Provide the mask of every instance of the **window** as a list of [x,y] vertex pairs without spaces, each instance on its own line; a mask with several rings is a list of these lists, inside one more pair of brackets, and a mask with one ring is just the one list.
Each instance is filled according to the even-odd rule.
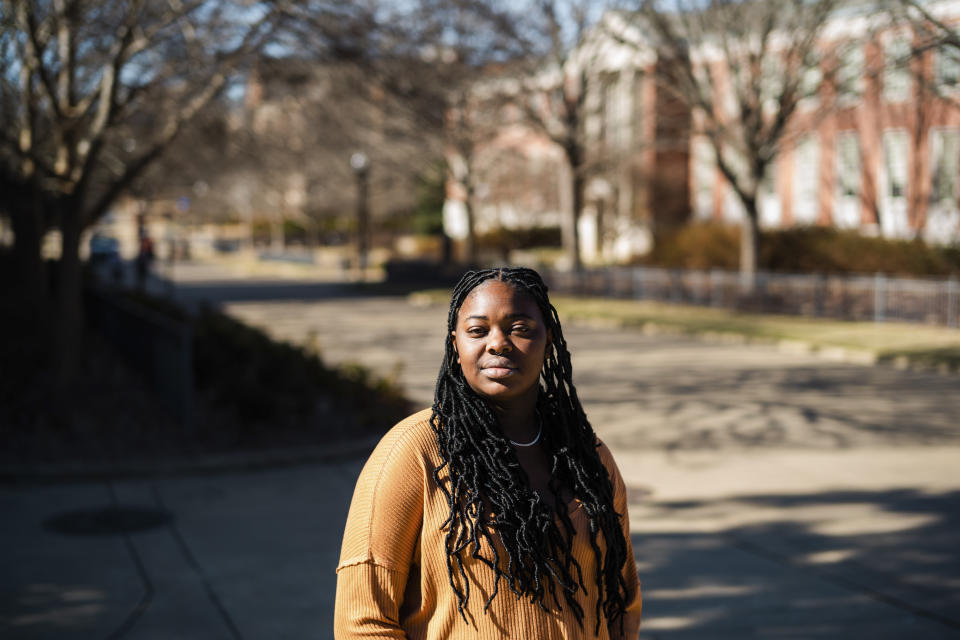
[[888,42],[884,50],[885,64],[883,75],[883,91],[884,99],[889,102],[901,102],[907,100],[911,84],[909,61],[911,54],[910,44],[904,39],[896,39]]
[[709,219],[713,217],[714,199],[714,190],[716,175],[716,166],[713,145],[707,138],[699,137],[694,140],[692,157],[693,165],[692,169],[694,197],[694,204],[695,214],[698,219]]
[[887,177],[885,193],[886,198],[904,198],[907,175],[907,133],[902,131],[889,131],[884,133],[883,141],[884,163],[885,173]]
[[604,132],[604,139],[605,147],[610,150],[622,150],[628,145],[627,132],[628,120],[630,112],[630,94],[626,91],[623,80],[619,74],[611,74],[604,84],[603,94]]
[[800,79],[799,94],[800,100],[798,106],[803,109],[810,109],[816,107],[819,101],[819,91],[822,80],[822,73],[820,67],[815,64],[806,68],[802,71],[802,75]]
[[930,204],[923,231],[924,239],[932,243],[947,243],[956,242],[960,233],[960,210],[958,210],[958,174],[960,174],[960,130],[933,129],[930,133],[931,160],[931,183]]
[[882,144],[883,159],[881,167],[879,220],[884,237],[909,237],[910,233],[907,214],[906,192],[908,171],[909,141],[907,132],[902,130],[888,130],[883,133]]
[[960,133],[956,130],[935,130],[931,131],[930,139],[932,156],[931,175],[932,184],[930,196],[931,202],[937,205],[956,208],[958,196],[958,178],[960,178]]
[[859,138],[857,132],[845,132],[838,134],[836,154],[836,190],[834,222],[840,228],[854,228],[859,226],[860,218],[861,177],[862,171]]
[[855,44],[844,51],[836,75],[837,95],[841,103],[848,104],[858,102],[863,93],[863,79],[864,55],[862,45]]
[[815,224],[818,213],[819,157],[818,143],[815,137],[811,135],[803,138],[799,141],[794,152],[794,191],[793,216],[796,224]]
[[645,84],[644,75],[642,71],[636,71],[633,77],[631,115],[631,125],[633,138],[636,144],[641,145],[644,141],[644,133],[643,129],[644,121],[644,105],[643,92]]
[[935,53],[935,77],[936,85],[942,89],[949,91],[957,90],[960,86],[960,53],[953,47],[943,47]]
[[766,227],[778,227],[781,223],[781,209],[779,196],[777,188],[777,165],[775,160],[771,160],[766,166],[758,192],[760,225]]

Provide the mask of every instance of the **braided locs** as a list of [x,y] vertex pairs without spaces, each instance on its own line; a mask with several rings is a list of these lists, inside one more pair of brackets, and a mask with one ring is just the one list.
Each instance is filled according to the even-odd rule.
[[[542,608],[569,606],[582,626],[584,612],[575,595],[596,589],[596,634],[603,619],[622,626],[627,592],[621,569],[627,561],[627,546],[613,502],[613,487],[597,451],[596,437],[579,400],[572,379],[571,360],[556,311],[547,297],[547,287],[535,271],[524,268],[504,268],[467,272],[454,289],[449,310],[445,354],[436,385],[432,421],[442,462],[433,473],[450,506],[445,541],[449,582],[456,595],[461,616],[471,591],[464,565],[466,554],[487,566],[495,574],[494,589],[485,603],[485,611],[499,591],[501,577],[516,596],[527,598]],[[460,308],[469,294],[480,284],[493,278],[529,295],[537,304],[553,340],[548,345],[538,390],[537,409],[545,425],[542,440],[550,466],[550,488],[556,500],[548,506],[531,487],[490,405],[469,386],[458,363],[451,333],[455,330]],[[596,568],[591,589],[585,588],[583,571],[572,554],[573,525],[561,489],[565,489],[578,499],[589,520],[590,541]],[[492,552],[492,560],[480,554],[482,541]],[[490,519],[486,507],[496,515]]]

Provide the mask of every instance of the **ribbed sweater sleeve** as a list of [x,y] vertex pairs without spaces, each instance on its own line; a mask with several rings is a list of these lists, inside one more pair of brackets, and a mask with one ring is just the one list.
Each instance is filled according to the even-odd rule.
[[619,633],[619,624],[609,630],[611,638],[634,639],[638,637],[641,620],[642,604],[641,590],[631,538],[626,487],[621,474],[608,448],[601,443],[599,453],[610,477],[614,490],[614,508],[620,514],[623,533],[627,546],[628,557],[623,569],[622,573],[627,589],[626,607],[622,637]]
[[406,428],[402,421],[384,437],[364,466],[357,483],[349,511],[339,562],[335,612],[335,637],[339,640],[358,638],[406,638],[399,621],[399,608],[402,603],[408,572],[415,553],[423,517],[423,461],[414,454],[420,447],[405,446],[405,440],[418,434]]

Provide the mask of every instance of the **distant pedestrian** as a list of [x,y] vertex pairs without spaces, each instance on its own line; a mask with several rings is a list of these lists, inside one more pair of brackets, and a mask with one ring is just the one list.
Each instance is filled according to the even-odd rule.
[[145,290],[147,280],[154,257],[153,240],[148,236],[144,236],[140,239],[140,243],[136,263],[137,285],[141,291]]
[[626,488],[608,448],[595,436],[573,386],[571,361],[558,317],[539,274],[527,268],[506,268],[468,272],[455,287],[449,309],[445,354],[438,377],[433,407],[406,418],[383,438],[361,472],[351,504],[340,557],[335,614],[335,637],[339,640],[368,637],[432,640],[465,638],[543,640],[574,638],[637,638],[642,600],[629,532]]

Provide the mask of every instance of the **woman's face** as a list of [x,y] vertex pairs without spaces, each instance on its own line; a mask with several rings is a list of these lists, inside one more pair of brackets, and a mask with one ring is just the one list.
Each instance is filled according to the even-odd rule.
[[452,334],[454,347],[465,378],[472,389],[482,396],[494,402],[506,401],[531,393],[535,394],[549,338],[543,317],[535,301],[527,294],[502,281],[488,280],[478,286],[467,296],[458,313],[456,327]]

